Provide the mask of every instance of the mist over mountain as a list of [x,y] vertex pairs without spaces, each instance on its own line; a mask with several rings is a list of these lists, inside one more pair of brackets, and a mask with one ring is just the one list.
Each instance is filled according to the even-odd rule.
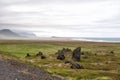
[[29,37],[27,38],[33,37],[37,37],[34,33],[30,32],[18,31],[12,31],[17,34],[18,34],[23,37]]
[[27,38],[33,38],[38,37],[36,35],[31,32],[18,31],[14,31],[9,29],[4,29],[0,30],[0,39],[15,39],[20,38],[18,39]]

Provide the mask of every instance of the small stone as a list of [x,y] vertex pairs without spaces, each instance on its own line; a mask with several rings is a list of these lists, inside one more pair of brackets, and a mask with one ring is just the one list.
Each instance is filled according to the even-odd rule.
[[42,55],[41,54],[41,59],[46,59],[46,56]]

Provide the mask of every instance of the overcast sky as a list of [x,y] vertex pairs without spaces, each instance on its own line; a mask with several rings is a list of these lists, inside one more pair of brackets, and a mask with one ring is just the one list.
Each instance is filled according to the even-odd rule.
[[38,36],[43,37],[55,36],[68,37],[120,37],[120,0],[0,0],[0,29],[8,29],[25,31],[29,31],[34,33]]

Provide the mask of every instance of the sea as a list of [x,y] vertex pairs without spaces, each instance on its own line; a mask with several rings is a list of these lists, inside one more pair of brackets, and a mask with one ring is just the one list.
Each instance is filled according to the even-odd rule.
[[94,38],[86,37],[88,38],[84,37],[86,38],[82,37],[83,38],[79,37],[74,37],[73,40],[84,41],[99,42],[120,42],[120,38]]

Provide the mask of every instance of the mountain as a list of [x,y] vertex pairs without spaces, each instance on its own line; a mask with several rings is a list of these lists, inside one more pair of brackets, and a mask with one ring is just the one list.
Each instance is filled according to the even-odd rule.
[[26,32],[18,31],[13,31],[9,29],[3,29],[1,30],[0,31],[0,39],[11,39],[24,38],[32,38],[36,37],[36,35],[30,32]]
[[13,31],[17,34],[18,34],[23,37],[31,38],[32,36],[32,38],[37,37],[34,33],[30,32],[20,31]]
[[15,33],[12,31],[8,29],[3,29],[1,30],[0,31],[0,37],[3,38],[9,38],[12,37],[10,38],[15,37],[22,37],[20,35]]

